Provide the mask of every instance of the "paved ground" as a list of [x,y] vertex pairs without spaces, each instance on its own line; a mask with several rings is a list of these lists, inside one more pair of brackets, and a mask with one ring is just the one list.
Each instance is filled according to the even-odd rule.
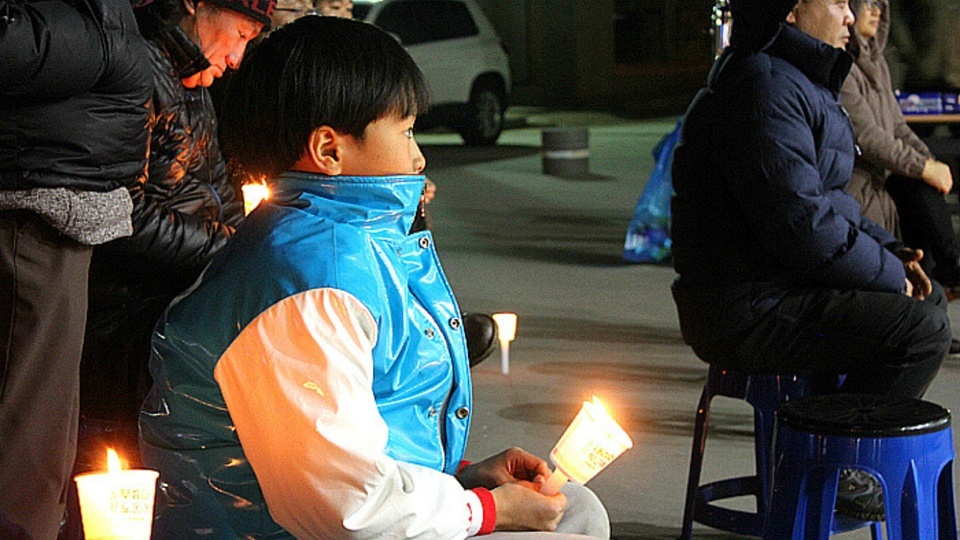
[[[511,346],[511,373],[500,374],[498,353],[473,370],[476,399],[474,422],[467,457],[476,461],[514,444],[545,457],[585,399],[598,395],[633,437],[636,446],[589,483],[609,508],[615,539],[628,540],[676,538],[679,532],[695,409],[707,369],[682,342],[669,287],[675,272],[668,266],[629,265],[620,261],[625,231],[637,198],[653,166],[651,148],[674,126],[675,118],[639,122],[599,113],[562,113],[519,108],[496,148],[463,148],[455,135],[433,132],[417,136],[428,162],[427,173],[439,185],[438,196],[429,208],[441,258],[464,311],[510,311],[519,314],[518,336]],[[708,443],[704,479],[752,472],[752,415],[745,403],[718,397],[711,422],[717,427]],[[590,126],[590,176],[580,179],[561,179],[541,174],[540,127],[549,125]],[[960,359],[945,367],[926,397],[953,410],[960,410]],[[704,528],[696,530],[696,538],[734,538]],[[960,301],[950,308],[955,330],[960,330]],[[845,538],[870,538],[863,532],[844,534]]]

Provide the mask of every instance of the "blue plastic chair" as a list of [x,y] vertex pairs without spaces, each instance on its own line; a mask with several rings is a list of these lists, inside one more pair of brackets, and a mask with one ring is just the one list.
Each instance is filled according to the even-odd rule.
[[[777,430],[775,454],[775,480],[764,537],[770,540],[828,538],[830,533],[863,526],[862,522],[844,523],[834,516],[839,471],[849,468],[863,469],[879,479],[883,489],[888,540],[932,540],[957,539],[952,470],[954,455],[949,412],[938,405],[914,399],[888,398],[859,394],[834,394],[799,399],[782,404],[777,413]],[[873,538],[881,538],[881,524],[872,523]]]
[[[811,381],[803,376],[747,373],[711,366],[697,409],[681,534],[681,540],[691,539],[693,521],[726,532],[760,537],[763,533],[766,510],[772,486],[772,448],[776,408],[783,402],[807,395],[811,392]],[[729,478],[699,485],[708,428],[711,401],[716,395],[745,400],[754,408],[755,475]],[[712,501],[752,495],[756,501],[757,512],[741,511],[714,505]]]

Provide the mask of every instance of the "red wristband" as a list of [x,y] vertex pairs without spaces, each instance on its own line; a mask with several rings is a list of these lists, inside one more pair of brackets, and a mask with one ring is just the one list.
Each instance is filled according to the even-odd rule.
[[457,474],[458,474],[465,468],[471,465],[473,463],[472,462],[465,460],[461,460],[458,466],[457,470]]
[[483,508],[483,518],[481,527],[477,534],[482,535],[488,534],[494,531],[496,523],[496,504],[491,492],[487,488],[478,487],[471,490],[476,494],[480,501]]

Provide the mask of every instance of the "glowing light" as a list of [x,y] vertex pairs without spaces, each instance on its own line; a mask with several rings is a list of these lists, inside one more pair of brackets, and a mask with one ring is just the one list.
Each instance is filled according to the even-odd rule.
[[243,184],[241,187],[244,205],[244,216],[248,215],[264,200],[269,199],[270,194],[270,190],[264,181]]
[[81,515],[85,538],[89,540],[116,538],[149,540],[151,534],[156,483],[158,472],[144,469],[125,470],[121,458],[112,448],[107,450],[107,471],[84,473],[76,476]]
[[512,313],[496,313],[491,316],[497,324],[498,339],[500,343],[501,359],[501,370],[503,374],[509,374],[509,346],[511,341],[515,339],[518,319],[516,314]]
[[600,400],[595,395],[592,402],[584,402],[582,407],[550,453],[550,459],[556,468],[540,491],[543,495],[554,495],[569,479],[583,485],[634,444],[629,436],[609,414]]

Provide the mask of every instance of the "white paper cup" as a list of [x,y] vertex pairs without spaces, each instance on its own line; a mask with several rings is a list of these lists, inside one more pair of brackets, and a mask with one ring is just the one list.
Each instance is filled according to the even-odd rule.
[[77,484],[84,535],[87,540],[128,539],[126,540],[150,540],[152,527],[156,484],[159,472],[142,468],[112,472],[84,473],[74,477]]
[[601,404],[585,401],[582,408],[550,453],[550,460],[559,471],[569,479],[581,484],[586,483],[634,444],[629,436],[608,414]]

